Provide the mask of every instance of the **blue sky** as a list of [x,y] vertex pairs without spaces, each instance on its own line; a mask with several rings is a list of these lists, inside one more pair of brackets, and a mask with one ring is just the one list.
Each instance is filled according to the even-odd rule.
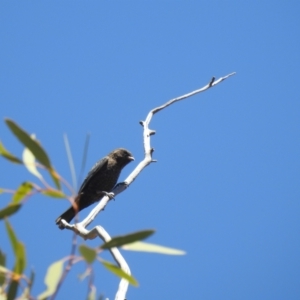
[[[152,227],[158,231],[148,241],[188,251],[187,255],[180,257],[124,252],[133,274],[139,280],[140,288],[129,288],[127,299],[300,299],[300,244],[299,137],[300,113],[298,80],[300,67],[299,2],[263,1],[131,1],[125,2],[77,1],[4,1],[0,5],[0,90],[1,118],[10,117],[29,132],[37,135],[59,173],[71,182],[71,178],[62,136],[67,133],[78,173],[80,168],[86,133],[91,135],[85,173],[102,157],[116,147],[127,147],[137,159],[125,168],[120,179],[124,179],[143,157],[142,128],[137,122],[145,118],[149,110],[173,98],[201,87],[208,83],[212,76],[220,77],[234,71],[238,73],[211,90],[174,105],[156,115],[150,127],[158,133],[151,139],[158,162],[147,167],[129,189],[108,206],[97,218],[95,223],[104,226],[113,236]],[[43,280],[48,264],[69,255],[72,232],[58,230],[53,221],[70,203],[37,195],[29,199],[21,210],[10,220],[19,238],[27,245],[28,271],[34,267],[37,276],[34,288],[34,296],[44,290]],[[37,180],[23,168],[0,159],[0,186],[13,189],[25,180]],[[74,268],[62,288],[57,299],[84,299],[87,291],[86,282],[79,283],[77,276],[84,268],[83,264]],[[96,268],[95,283],[98,291],[113,299],[119,280],[104,270],[100,264]],[[1,120],[0,138],[8,149],[21,156],[22,148]],[[13,255],[1,222],[0,227],[1,249],[7,253],[9,265],[13,267]],[[1,194],[0,208],[10,201],[10,196]],[[87,244],[93,246],[100,244],[94,241]]]

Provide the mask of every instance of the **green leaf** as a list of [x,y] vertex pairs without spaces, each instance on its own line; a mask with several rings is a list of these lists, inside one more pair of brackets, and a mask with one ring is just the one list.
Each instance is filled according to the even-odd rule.
[[26,266],[26,257],[25,248],[23,244],[19,241],[18,240],[14,232],[12,227],[6,218],[5,223],[6,229],[12,246],[15,256],[15,263],[14,272],[17,274],[21,275],[23,272]]
[[136,279],[132,276],[126,273],[121,269],[117,266],[107,261],[101,260],[100,262],[110,271],[114,274],[121,278],[123,278],[127,280],[128,282],[134,286],[138,286],[138,283]]
[[19,284],[18,281],[11,280],[8,288],[7,296],[7,300],[15,300],[16,298]]
[[49,159],[48,156],[44,150],[40,145],[38,142],[31,138],[31,136],[18,125],[13,121],[9,119],[5,119],[5,121],[7,125],[12,132],[19,140],[23,145],[29,149],[38,161],[42,164],[49,169],[52,169],[52,167]]
[[6,256],[0,249],[0,266],[1,266],[5,267],[6,263]]
[[0,211],[0,220],[10,216],[11,215],[15,213],[20,209],[22,205],[20,204],[9,204],[7,207],[1,210]]
[[13,250],[16,256],[19,241],[18,240],[10,224],[6,219],[5,221],[6,228],[10,241],[10,242],[12,246]]
[[12,154],[7,150],[5,148],[1,141],[0,142],[0,155],[1,155],[5,158],[12,162],[20,164],[22,164],[22,161],[18,158]]
[[38,296],[37,299],[40,300],[44,299],[52,295],[56,290],[58,284],[63,272],[63,260],[60,260],[54,263],[49,266],[45,277],[45,281],[44,281],[47,287],[45,291]]
[[12,132],[19,140],[25,147],[29,149],[37,160],[43,165],[47,168],[56,186],[60,189],[60,183],[58,174],[57,174],[52,166],[47,154],[40,144],[35,140],[25,131],[18,125],[13,121],[9,119],[5,119],[5,121],[7,125]]
[[26,254],[25,247],[23,243],[19,242],[18,244],[17,255],[17,259],[15,268],[15,272],[18,274],[22,274],[26,266]]
[[25,148],[23,152],[22,159],[23,157],[23,162],[28,171],[41,180],[43,180],[43,178],[39,171],[37,170],[35,158],[31,151],[27,148]]
[[12,203],[17,204],[21,202],[21,200],[29,194],[33,188],[33,187],[32,183],[28,182],[23,182],[18,188],[14,194],[12,199]]
[[7,294],[7,299],[10,300],[8,299],[14,300],[16,297],[18,290],[19,285],[19,281],[24,270],[26,265],[26,260],[25,249],[24,245],[20,242],[18,240],[14,232],[12,227],[8,221],[9,220],[5,220],[6,229],[13,249],[15,256],[14,278],[10,281]]
[[155,232],[154,230],[142,230],[144,231],[140,231],[130,234],[129,234],[122,236],[118,236],[113,238],[108,242],[105,243],[101,246],[99,247],[102,249],[107,249],[115,247],[119,247],[123,245],[127,244],[140,240],[147,238]]
[[148,252],[163,254],[170,255],[184,255],[187,253],[184,251],[180,250],[166,247],[154,244],[147,243],[143,242],[136,242],[122,246],[122,249],[127,250],[135,251]]
[[80,245],[79,247],[79,251],[88,264],[89,264],[93,263],[96,258],[97,254],[96,250],[85,245]]
[[0,194],[4,192],[4,189],[0,188]]
[[[0,267],[1,267],[5,268],[6,264],[6,256],[0,249]],[[0,269],[0,286],[2,286],[5,281],[5,276],[1,271]]]
[[49,196],[55,198],[67,198],[67,196],[62,192],[58,190],[50,189],[45,189],[47,190],[42,190],[41,193],[47,196]]
[[49,170],[49,172],[54,182],[56,187],[59,189],[61,189],[60,178],[60,177],[56,171],[53,168]]

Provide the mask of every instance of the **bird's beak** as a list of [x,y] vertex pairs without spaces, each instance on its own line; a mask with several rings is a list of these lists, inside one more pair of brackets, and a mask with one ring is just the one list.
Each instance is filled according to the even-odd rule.
[[128,158],[130,161],[134,161],[135,160],[133,156],[129,156]]

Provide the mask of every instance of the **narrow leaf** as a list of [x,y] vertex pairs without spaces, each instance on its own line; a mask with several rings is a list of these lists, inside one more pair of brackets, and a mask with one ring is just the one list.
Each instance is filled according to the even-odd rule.
[[7,300],[15,300],[17,295],[18,287],[19,286],[18,281],[11,280],[8,288],[7,296]]
[[6,218],[5,223],[6,229],[15,255],[15,263],[14,272],[17,274],[21,275],[23,272],[26,266],[26,258],[25,249],[24,245],[20,242],[18,240],[14,232],[12,227]]
[[6,263],[6,256],[0,249],[0,266],[1,266],[5,267]]
[[26,266],[26,252],[25,247],[23,243],[19,242],[18,244],[17,255],[17,259],[15,268],[15,272],[18,274],[22,274]]
[[13,121],[9,119],[5,119],[5,121],[7,125],[12,132],[19,140],[23,145],[29,149],[38,161],[42,164],[49,169],[52,169],[51,164],[47,154],[37,141],[31,138],[29,134]]
[[20,204],[11,204],[9,205],[5,208],[1,210],[0,211],[0,220],[10,216],[11,215],[15,213],[20,209],[22,205]]
[[37,170],[35,158],[31,151],[27,148],[25,148],[23,152],[22,159],[23,157],[23,162],[28,171],[41,180],[43,179],[43,178],[39,171]]
[[45,189],[47,190],[42,190],[42,192],[41,193],[47,196],[55,198],[67,198],[67,196],[62,192],[58,190],[50,189]]
[[5,121],[7,125],[12,132],[19,140],[25,147],[29,149],[37,160],[43,165],[47,168],[56,186],[56,187],[60,189],[60,183],[58,175],[55,171],[50,162],[50,160],[47,154],[40,144],[35,140],[25,131],[18,125],[13,121],[9,119],[5,119]]
[[49,170],[49,172],[52,178],[54,183],[55,183],[55,186],[59,189],[61,189],[60,182],[60,177],[56,171],[53,168]]
[[96,258],[97,254],[96,250],[85,245],[80,245],[79,247],[79,251],[88,264],[89,264],[93,263]]
[[63,272],[63,260],[60,260],[54,263],[49,266],[45,277],[45,281],[44,281],[47,287],[46,290],[37,297],[38,300],[44,299],[50,296],[55,292],[60,279]]
[[138,286],[138,283],[136,279],[132,276],[126,273],[121,269],[117,266],[107,261],[101,260],[100,262],[110,271],[114,274],[121,278],[123,278],[127,280],[128,282],[134,286]]
[[122,236],[118,236],[113,238],[108,242],[105,243],[101,246],[99,247],[102,249],[108,249],[114,247],[119,247],[123,245],[131,243],[137,241],[142,240],[148,237],[154,233],[156,231],[152,230],[143,230],[145,231],[140,231]]
[[60,177],[56,171],[52,168],[53,169],[49,169],[49,172],[52,178],[54,183],[55,183],[55,186],[59,189],[61,189],[60,178]]
[[29,182],[23,182],[18,188],[14,194],[12,199],[12,203],[16,204],[20,203],[23,199],[25,197],[30,193],[33,188],[33,185]]
[[18,241],[16,236],[10,224],[7,220],[5,220],[5,224],[6,228],[10,241],[11,244],[14,252],[16,256],[16,254],[18,245]]
[[154,244],[147,243],[143,242],[135,242],[130,244],[128,244],[121,247],[125,250],[137,251],[144,252],[149,252],[162,254],[171,255],[184,255],[187,253],[184,251],[172,248],[170,248]]
[[20,164],[22,164],[22,161],[18,158],[12,154],[7,150],[6,149],[0,140],[0,155],[1,155],[5,158],[12,162]]
[[[6,262],[6,256],[0,249],[0,267],[4,268],[5,270]],[[2,286],[5,281],[5,276],[1,271],[0,269],[0,286]]]

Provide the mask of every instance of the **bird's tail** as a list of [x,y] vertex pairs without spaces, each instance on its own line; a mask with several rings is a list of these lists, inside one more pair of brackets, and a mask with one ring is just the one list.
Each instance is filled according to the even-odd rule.
[[62,215],[57,218],[55,222],[56,222],[56,223],[59,227],[60,229],[64,229],[64,228],[60,223],[61,220],[63,219],[69,223],[75,216],[76,212],[75,214],[75,210],[72,205],[68,210],[65,211]]

